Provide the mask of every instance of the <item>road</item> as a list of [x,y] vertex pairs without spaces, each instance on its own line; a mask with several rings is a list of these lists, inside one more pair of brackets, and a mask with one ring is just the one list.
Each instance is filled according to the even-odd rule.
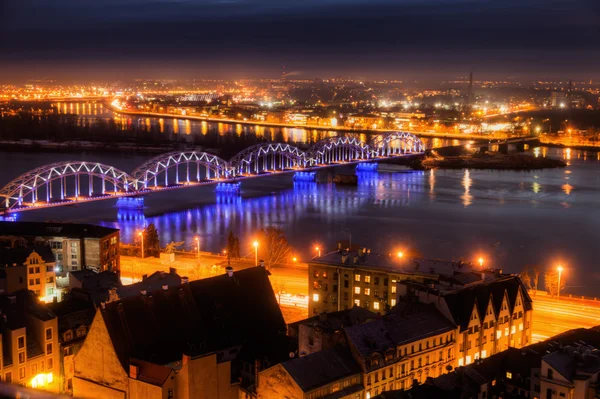
[[588,328],[600,325],[600,301],[576,299],[567,297],[563,297],[559,300],[549,297],[545,293],[541,292],[536,295],[531,294],[533,301],[534,314],[533,315],[532,338],[534,343],[548,338],[574,328]]

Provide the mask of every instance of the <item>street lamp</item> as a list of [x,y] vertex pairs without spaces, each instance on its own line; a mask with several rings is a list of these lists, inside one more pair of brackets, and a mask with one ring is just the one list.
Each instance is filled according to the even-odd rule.
[[481,257],[478,258],[478,262],[481,268],[482,266],[483,268],[484,261],[485,260]]
[[257,267],[258,263],[258,245],[259,245],[258,241],[255,240],[253,243],[253,246],[255,250],[255,264]]
[[316,246],[315,249],[317,251],[318,255],[318,257],[321,257],[321,251],[319,246]]
[[563,270],[563,267],[559,265],[557,268],[558,272],[558,285],[557,296],[557,300],[561,299],[560,298],[561,279],[561,275]]
[[200,248],[199,237],[197,236],[196,235],[195,240],[197,244],[196,248],[197,250],[197,257],[199,260],[200,256]]
[[144,256],[144,239],[143,232],[138,232],[138,234],[141,238],[141,257],[143,260]]
[[399,251],[397,253],[397,257],[400,258],[402,258],[404,256],[403,252]]

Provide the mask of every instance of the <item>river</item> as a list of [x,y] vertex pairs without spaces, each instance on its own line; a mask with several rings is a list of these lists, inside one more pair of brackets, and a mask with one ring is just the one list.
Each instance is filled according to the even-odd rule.
[[[283,229],[299,259],[305,261],[315,255],[315,246],[334,248],[338,240],[347,239],[351,233],[352,242],[386,253],[411,248],[426,257],[472,261],[482,256],[487,266],[518,273],[525,265],[538,265],[543,268],[564,265],[563,275],[567,282],[566,291],[600,297],[600,273],[596,246],[600,241],[600,154],[593,152],[542,147],[534,150],[537,155],[565,159],[568,168],[527,172],[476,170],[443,170],[424,172],[404,169],[394,172],[360,173],[358,187],[340,187],[328,182],[333,173],[352,172],[350,166],[318,172],[318,183],[294,183],[290,174],[244,181],[240,197],[218,197],[211,187],[199,187],[153,194],[146,198],[144,212],[119,211],[112,200],[59,208],[18,213],[18,220],[58,220],[95,223],[121,228],[123,242],[131,242],[143,224],[153,223],[157,226],[162,244],[172,241],[184,241],[190,249],[195,236],[199,236],[202,250],[218,252],[224,249],[229,230],[240,236],[242,253],[252,253],[251,243],[257,230],[270,225]],[[47,163],[73,159],[100,161],[130,172],[148,156],[108,153],[92,154],[0,152],[5,167],[0,168],[0,187],[21,173]],[[310,132],[299,132],[301,138]],[[232,124],[225,129],[236,129]]]

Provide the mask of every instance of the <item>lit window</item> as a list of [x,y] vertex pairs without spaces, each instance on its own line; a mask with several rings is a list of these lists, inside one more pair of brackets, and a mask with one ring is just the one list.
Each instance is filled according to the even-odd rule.
[[486,358],[487,356],[487,352],[486,350],[482,350],[481,355],[482,358]]
[[461,366],[465,365],[464,364],[464,362],[463,358],[460,358],[458,361],[458,365]]
[[355,277],[355,281],[360,282],[361,278],[362,277],[358,274],[356,274]]
[[519,331],[523,331],[523,323],[520,323],[519,326]]
[[392,285],[391,292],[393,294],[397,293],[396,292],[396,285]]
[[499,339],[501,338],[502,334],[503,333],[499,330],[497,330],[496,334],[496,338]]
[[355,287],[354,290],[355,294],[360,294],[361,289],[359,288],[361,287]]
[[370,295],[370,288],[365,288],[364,292],[366,296],[367,295]]
[[505,336],[508,336],[509,334],[509,329],[507,326],[505,329]]
[[374,301],[373,306],[375,310],[379,310],[379,302],[375,302]]
[[360,306],[360,301],[359,299],[355,299],[354,302],[356,306]]
[[511,334],[514,334],[516,331],[516,326],[513,325],[511,328]]
[[471,356],[466,356],[466,363],[467,365],[471,364]]
[[395,306],[396,304],[396,299],[391,299],[391,306]]
[[506,376],[508,379],[512,379],[512,373],[509,371],[506,372]]
[[313,294],[313,302],[318,302],[319,300],[319,294],[315,294],[317,293]]
[[370,276],[365,276],[365,283],[370,283]]

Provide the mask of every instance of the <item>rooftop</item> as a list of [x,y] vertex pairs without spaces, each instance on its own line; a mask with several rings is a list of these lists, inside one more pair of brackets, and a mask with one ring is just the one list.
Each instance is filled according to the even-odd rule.
[[130,296],[139,295],[142,290],[146,290],[147,292],[151,292],[162,289],[163,286],[173,287],[180,286],[182,282],[181,277],[177,274],[175,269],[171,269],[169,273],[160,271],[155,272],[148,276],[144,276],[142,281],[133,284],[118,286],[117,291],[119,298],[129,297]]
[[582,377],[582,375],[588,375],[582,379],[587,379],[591,375],[600,372],[600,351],[592,346],[584,345],[578,345],[576,346],[567,346],[543,356],[542,360],[548,364],[565,378],[571,382]]
[[322,331],[328,331],[333,332],[345,327],[363,323],[368,320],[377,318],[378,315],[362,307],[355,306],[349,309],[335,312],[326,313],[296,322],[290,324],[290,326],[305,325],[309,325],[321,328]]
[[355,362],[349,350],[341,346],[337,346],[333,348],[286,361],[281,364],[303,391],[307,392],[341,379],[361,372],[359,365]]
[[118,229],[88,224],[63,223],[45,222],[10,222],[0,221],[0,236],[23,236],[56,237],[79,238],[87,237],[92,238],[101,238],[119,231]]
[[8,248],[0,247],[0,267],[20,266],[24,265],[26,260],[34,251],[41,256],[45,263],[53,263],[57,261],[50,247],[46,246],[28,246],[30,247],[14,248]]

